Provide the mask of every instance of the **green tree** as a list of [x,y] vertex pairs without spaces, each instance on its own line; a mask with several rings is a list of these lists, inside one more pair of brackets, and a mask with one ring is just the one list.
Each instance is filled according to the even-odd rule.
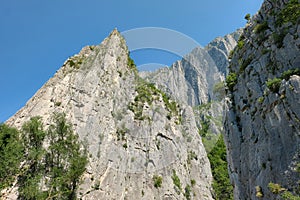
[[44,166],[42,162],[45,154],[45,151],[43,147],[43,144],[45,136],[45,132],[43,128],[43,124],[40,117],[32,117],[29,121],[24,123],[21,131],[23,140],[23,144],[25,148],[25,162],[18,180],[19,188],[19,198],[24,199],[43,199],[43,194],[40,189],[40,184],[44,170]]
[[49,142],[49,146],[46,158],[46,166],[49,179],[47,187],[49,188],[48,193],[48,198],[53,199],[76,199],[76,191],[79,181],[80,177],[85,170],[85,166],[87,162],[87,158],[85,149],[83,149],[81,144],[78,141],[78,136],[74,134],[71,125],[66,121],[65,114],[55,113],[53,117],[53,122],[50,126],[48,130],[48,134],[47,139]]
[[20,141],[18,129],[12,128],[4,124],[0,124],[0,190],[1,190],[11,185],[15,179],[17,174],[19,173],[19,168],[21,160],[22,162],[23,156],[23,151],[24,149],[22,144]]
[[214,180],[212,185],[216,196],[215,197],[216,200],[228,200],[233,199],[233,188],[230,182],[229,176],[227,168],[226,149],[226,148],[222,135],[219,138],[219,139],[213,149],[209,152],[208,157],[210,161]]

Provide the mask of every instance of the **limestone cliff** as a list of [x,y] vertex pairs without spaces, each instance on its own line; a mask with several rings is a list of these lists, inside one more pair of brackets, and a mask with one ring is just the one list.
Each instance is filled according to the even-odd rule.
[[228,67],[228,57],[229,53],[236,45],[239,36],[242,30],[238,30],[235,32],[222,37],[218,37],[210,43],[204,48],[200,47],[195,48],[192,52],[188,54],[181,60],[176,62],[170,67],[161,68],[154,72],[143,72],[139,74],[147,80],[156,84],[160,88],[175,98],[179,102],[192,106],[197,106],[201,104],[205,104],[216,99],[213,89],[216,83],[223,81]]
[[299,185],[300,175],[295,170],[300,161],[300,86],[300,28],[299,23],[300,9],[298,0],[266,0],[259,11],[247,25],[240,38],[230,65],[230,72],[227,78],[228,94],[227,102],[228,110],[226,116],[225,127],[226,131],[225,137],[229,154],[229,168],[234,189],[235,199],[274,199],[278,197],[269,190],[267,185],[271,182],[277,183],[291,192],[296,192]]
[[[7,124],[19,127],[32,116],[41,116],[46,124],[52,112],[65,112],[69,121],[73,124],[74,131],[79,135],[80,139],[88,144],[89,163],[78,192],[78,197],[84,199],[182,199],[189,197],[193,199],[212,199],[211,190],[212,177],[209,162],[198,132],[192,109],[187,106],[177,104],[163,92],[159,90],[152,84],[146,82],[138,76],[135,66],[130,58],[125,41],[118,31],[114,30],[100,45],[85,47],[79,54],[69,58],[57,72],[27,103],[24,107],[8,120]],[[155,184],[155,177],[162,177],[162,184]]]

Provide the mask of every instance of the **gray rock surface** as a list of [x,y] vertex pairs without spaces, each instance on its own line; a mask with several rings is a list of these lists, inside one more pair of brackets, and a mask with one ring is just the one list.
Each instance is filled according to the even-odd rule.
[[[265,1],[261,9],[243,31],[244,38],[241,43],[240,47],[236,47],[232,60],[230,72],[237,74],[237,82],[232,91],[228,95],[227,101],[228,111],[226,115],[225,128],[226,132],[225,137],[229,154],[228,159],[232,183],[234,184],[234,191],[235,199],[274,199],[278,197],[271,193],[268,187],[269,182],[278,183],[292,193],[296,190],[300,176],[295,170],[296,165],[300,162],[300,125],[299,121],[300,117],[300,78],[299,74],[288,77],[286,80],[282,78],[283,74],[290,69],[299,69],[300,47],[300,28],[299,23],[282,23],[276,24],[279,18],[279,14],[285,7],[288,1],[280,0],[276,1]],[[276,90],[267,86],[267,81],[275,78],[280,78],[279,86]],[[259,198],[257,196],[256,187],[260,187],[263,196]]]
[[214,61],[218,69],[221,74],[226,76],[228,73],[229,60],[228,57],[230,53],[235,47],[240,36],[242,32],[242,29],[239,29],[234,32],[223,37],[219,37],[214,40],[208,44],[205,48],[211,57]]
[[216,83],[223,81],[226,74],[226,69],[228,66],[228,54],[236,45],[239,36],[242,30],[237,30],[236,32],[222,37],[218,37],[204,48],[198,47],[188,54],[180,61],[175,62],[172,66],[159,69],[153,72],[141,72],[140,76],[151,82],[155,83],[160,88],[175,98],[179,102],[192,106],[196,106],[201,104],[205,104],[215,99],[213,88]]
[[[209,162],[198,132],[192,109],[188,106],[176,105],[176,110],[170,109],[168,105],[172,100],[165,101],[161,92],[154,92],[149,85],[144,83],[128,65],[128,52],[125,40],[115,29],[100,45],[83,48],[79,54],[69,58],[51,79],[29,100],[25,106],[5,123],[19,127],[32,116],[41,116],[46,125],[52,112],[65,112],[75,131],[81,139],[87,142],[90,156],[86,172],[83,177],[78,194],[78,198],[87,199],[184,199],[185,189],[190,184],[192,199],[212,199],[211,190],[212,177]],[[154,176],[162,176],[162,187],[155,188],[153,178]],[[175,171],[180,180],[181,188],[176,187],[173,182],[172,177]],[[150,93],[150,101],[142,101],[139,95],[145,91]],[[199,62],[193,56],[197,53],[202,53],[202,49],[196,49],[189,57],[192,62]],[[208,95],[201,100],[197,97],[194,101],[203,101],[208,99]],[[199,88],[197,95],[207,94]],[[209,73],[216,72],[215,68],[207,69]],[[141,92],[136,88],[140,86],[144,87]],[[189,73],[192,75],[194,69],[190,69]],[[195,184],[191,185],[191,180],[195,180]],[[178,65],[178,70],[183,66]],[[214,61],[210,60],[206,61],[210,63]],[[140,110],[142,115],[138,116]]]

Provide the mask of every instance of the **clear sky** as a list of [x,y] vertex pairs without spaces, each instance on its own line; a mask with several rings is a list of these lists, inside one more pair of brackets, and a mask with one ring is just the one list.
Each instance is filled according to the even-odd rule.
[[[176,30],[189,36],[204,46],[216,37],[230,33],[245,25],[244,16],[248,13],[253,14],[257,12],[261,5],[263,0],[190,0],[183,1],[179,0],[77,0],[50,0],[46,1],[38,0],[0,0],[0,65],[1,69],[0,76],[0,122],[4,122],[27,102],[34,94],[62,65],[67,58],[79,52],[83,46],[99,44],[116,26],[120,32],[134,28],[143,27],[162,27]],[[165,52],[149,51],[138,52],[131,54],[138,65],[149,62],[171,64],[177,59]]]

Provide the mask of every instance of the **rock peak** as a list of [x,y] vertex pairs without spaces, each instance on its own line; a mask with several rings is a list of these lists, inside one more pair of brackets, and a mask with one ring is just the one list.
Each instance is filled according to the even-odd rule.
[[112,32],[110,33],[109,37],[115,36],[122,37],[123,39],[123,37],[120,32],[119,32],[117,28],[114,28]]

